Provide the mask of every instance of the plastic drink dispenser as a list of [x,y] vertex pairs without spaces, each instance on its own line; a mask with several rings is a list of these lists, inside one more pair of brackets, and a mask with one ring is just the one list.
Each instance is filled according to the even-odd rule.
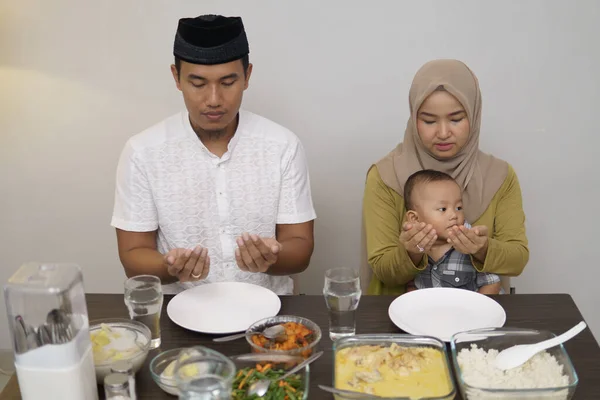
[[26,400],[50,399],[73,400],[98,400],[98,394],[89,329],[89,323],[81,269],[75,264],[51,264],[29,263],[21,266],[12,276],[4,288],[9,330],[12,336],[15,356],[15,366],[22,398]]

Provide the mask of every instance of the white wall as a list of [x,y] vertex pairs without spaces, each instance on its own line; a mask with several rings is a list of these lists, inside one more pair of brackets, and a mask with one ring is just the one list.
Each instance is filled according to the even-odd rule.
[[[523,276],[515,280],[518,292],[571,292],[596,334],[600,336],[600,315],[593,308],[599,304],[594,246],[597,237],[599,185],[597,152],[600,147],[597,117],[600,100],[599,2],[593,1],[409,1],[352,2],[344,1],[155,1],[18,0],[0,2],[0,213],[1,283],[24,261],[74,261],[83,265],[88,292],[120,292],[124,276],[117,258],[114,231],[109,225],[112,208],[114,173],[118,156],[126,138],[183,107],[170,75],[172,43],[178,17],[211,12],[243,16],[251,44],[251,60],[255,66],[250,88],[243,105],[290,128],[300,136],[308,153],[317,213],[316,248],[311,267],[302,277],[303,291],[319,294],[323,271],[330,266],[358,266],[362,190],[367,167],[390,150],[402,137],[408,110],[407,99],[410,82],[417,68],[429,59],[447,57],[463,59],[479,75],[484,98],[482,148],[514,164],[523,188],[532,258]],[[0,306],[0,347],[10,347],[3,302]]]

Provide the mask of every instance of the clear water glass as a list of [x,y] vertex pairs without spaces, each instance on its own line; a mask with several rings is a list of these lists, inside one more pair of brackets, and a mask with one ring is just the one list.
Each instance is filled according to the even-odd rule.
[[150,350],[160,346],[161,342],[160,318],[163,302],[163,295],[161,282],[158,277],[151,275],[140,275],[128,279],[125,283],[125,292],[124,299],[131,319],[141,322],[149,328],[151,332]]
[[196,346],[191,348],[183,350],[179,355],[175,367],[175,377],[179,392],[179,399],[192,400],[230,400],[232,393],[232,386],[236,372],[236,367],[232,360],[222,354],[208,348],[201,346]]
[[329,317],[329,337],[334,341],[337,339],[354,335],[356,328],[356,311],[362,294],[360,284],[360,280],[358,271],[348,268],[334,268],[326,271],[323,292],[328,309]]

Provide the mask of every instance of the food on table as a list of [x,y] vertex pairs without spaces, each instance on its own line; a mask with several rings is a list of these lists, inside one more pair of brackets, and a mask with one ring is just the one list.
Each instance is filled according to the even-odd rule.
[[447,395],[452,391],[452,385],[444,355],[439,349],[428,347],[406,347],[393,343],[389,346],[375,345],[361,345],[344,348],[336,352],[335,361],[335,388],[349,390],[386,397],[439,397]]
[[[180,375],[183,375],[183,377],[192,377],[197,376],[199,372],[198,367],[194,364],[189,364],[182,368],[181,367]],[[175,367],[177,360],[173,360],[161,374],[161,378],[165,378],[174,379]]]
[[555,358],[546,351],[538,353],[524,364],[518,367],[504,371],[495,367],[495,359],[500,351],[494,349],[486,350],[479,348],[476,344],[472,344],[470,348],[464,348],[456,355],[463,379],[467,385],[480,388],[511,389],[532,389],[562,387],[569,385],[569,378],[564,373],[564,368]]
[[[286,351],[300,349],[306,347],[315,340],[315,333],[304,325],[297,322],[287,322],[282,324],[285,329],[286,336],[282,339],[277,338],[276,340],[268,339],[261,334],[254,334],[251,339],[254,344],[268,350],[277,350]],[[308,349],[301,354],[306,357],[311,354],[311,350]]]
[[[182,362],[199,353],[194,351],[192,351],[183,354],[179,357],[170,362],[161,374],[161,378],[174,379],[175,371],[175,367],[178,360]],[[191,363],[180,369],[180,376],[186,378],[191,378],[201,373],[203,373],[206,368],[202,368],[202,372],[197,364],[191,364]]]
[[94,360],[96,364],[110,363],[119,360],[130,359],[139,354],[144,353],[147,343],[147,339],[133,330],[127,328],[116,326],[112,326],[102,323],[99,329],[92,330],[90,333]]
[[[257,395],[249,396],[247,394],[248,388],[255,382],[262,379],[268,379],[273,380],[277,379],[286,373],[286,371],[278,368],[272,364],[266,363],[264,365],[258,364],[253,368],[249,367],[239,370],[233,383],[232,400],[243,400],[258,399]],[[292,374],[292,375],[271,385],[268,391],[263,398],[274,400],[301,400],[304,396],[304,384],[299,374]]]

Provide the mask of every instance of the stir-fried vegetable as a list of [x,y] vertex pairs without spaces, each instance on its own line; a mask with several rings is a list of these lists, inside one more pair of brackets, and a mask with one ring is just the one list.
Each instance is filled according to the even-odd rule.
[[[268,339],[260,334],[253,335],[251,339],[253,343],[261,347],[271,350],[292,350],[304,348],[314,341],[314,332],[301,323],[291,322],[283,323],[285,330],[286,336],[284,341],[272,340]],[[306,357],[312,353],[309,349],[301,354]]]
[[272,364],[267,364],[263,365],[257,364],[255,368],[245,368],[239,371],[233,383],[232,400],[252,400],[256,399],[271,400],[302,400],[304,395],[303,388],[303,383],[300,375],[294,374],[287,378],[271,384],[268,391],[262,398],[255,395],[251,396],[247,395],[248,388],[255,382],[262,379],[276,380],[287,372],[282,369],[274,369]]

